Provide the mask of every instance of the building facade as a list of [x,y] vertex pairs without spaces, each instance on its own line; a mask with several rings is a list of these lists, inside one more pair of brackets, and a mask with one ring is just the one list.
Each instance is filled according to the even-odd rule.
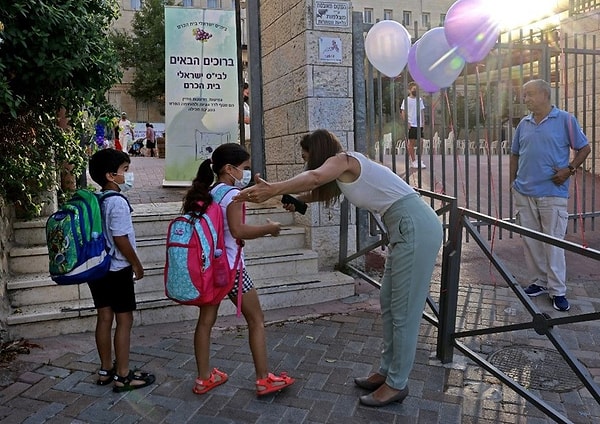
[[401,1],[379,0],[354,0],[352,3],[354,11],[363,13],[363,21],[366,23],[375,23],[382,20],[394,20],[404,25],[412,36],[416,38],[420,37],[429,29],[439,26],[443,26],[447,10],[456,0],[405,0]]
[[[403,1],[377,0],[353,0],[352,4],[353,10],[362,12],[364,23],[375,23],[384,19],[391,19],[402,23],[414,37],[419,37],[429,29],[443,24],[447,10],[455,2],[451,0],[407,0]],[[124,71],[122,82],[114,86],[107,94],[109,102],[119,110],[126,112],[131,120],[137,122],[164,122],[164,116],[157,105],[137,101],[128,94],[128,89],[133,78],[134,69],[129,69]],[[246,0],[177,0],[175,4],[183,7],[225,9],[234,9],[236,1],[240,1],[241,17],[241,26],[242,58],[244,71],[247,67],[247,36],[248,32],[246,16]],[[134,14],[142,8],[144,0],[120,0],[121,15],[114,25],[117,30],[130,30]]]

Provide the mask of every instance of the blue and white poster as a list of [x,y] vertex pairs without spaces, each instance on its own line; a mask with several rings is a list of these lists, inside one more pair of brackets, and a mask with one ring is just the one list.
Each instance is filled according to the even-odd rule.
[[196,9],[166,6],[165,11],[165,130],[166,143],[165,178],[163,186],[188,186],[195,176],[199,165],[212,154],[215,148],[224,143],[237,142],[239,132],[238,77],[238,64],[235,10]]

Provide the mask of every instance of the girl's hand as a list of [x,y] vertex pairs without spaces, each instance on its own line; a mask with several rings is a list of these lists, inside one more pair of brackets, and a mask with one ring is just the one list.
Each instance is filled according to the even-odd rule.
[[270,226],[272,228],[269,232],[269,234],[276,237],[277,236],[278,236],[281,230],[281,224],[278,222],[273,221],[267,218],[267,222]]

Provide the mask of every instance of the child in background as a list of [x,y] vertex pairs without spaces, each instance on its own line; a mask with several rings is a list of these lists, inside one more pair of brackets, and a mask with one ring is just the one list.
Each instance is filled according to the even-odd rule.
[[[237,240],[255,239],[270,234],[274,236],[279,235],[281,224],[268,220],[264,225],[249,225],[244,222],[244,203],[231,202],[233,197],[250,182],[251,175],[250,166],[250,155],[243,147],[235,143],[227,143],[219,146],[212,154],[212,159],[205,160],[200,166],[196,176],[184,199],[183,212],[191,212],[200,210],[199,202],[208,203],[212,201],[211,191],[223,184],[237,188],[229,191],[220,203],[223,212],[226,250],[230,264],[234,264],[238,248]],[[256,373],[256,391],[259,396],[278,391],[292,384],[295,380],[284,373],[278,376],[268,372],[266,339],[264,325],[264,316],[256,291],[244,265],[242,271],[243,284],[242,293],[242,313],[248,325],[250,346]],[[210,337],[212,328],[216,321],[219,305],[201,307],[194,336],[194,344],[198,375],[192,392],[199,394],[203,394],[226,382],[228,378],[227,374],[215,368],[211,370],[209,364]],[[237,305],[239,269],[236,274],[234,287],[229,295],[231,301]],[[241,260],[243,265],[244,255],[242,249]]]
[[[97,321],[95,333],[96,344],[101,363],[97,385],[106,385],[114,381],[113,391],[120,392],[138,389],[152,384],[156,379],[153,375],[139,371],[133,371],[129,369],[130,336],[133,320],[133,311],[137,309],[133,282],[144,277],[144,271],[136,251],[136,243],[129,202],[123,195],[113,195],[101,201],[101,207],[103,222],[103,229],[111,256],[110,270],[105,277],[88,283],[91,291],[97,313]],[[129,172],[130,159],[127,154],[119,150],[109,148],[95,152],[89,163],[89,172],[93,180],[102,187],[102,193],[110,191],[123,192],[133,187],[133,173]],[[112,328],[113,320],[117,320],[114,337],[115,362],[112,361]]]

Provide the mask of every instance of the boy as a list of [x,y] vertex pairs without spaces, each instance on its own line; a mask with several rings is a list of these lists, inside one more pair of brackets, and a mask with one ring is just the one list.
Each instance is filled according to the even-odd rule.
[[[114,380],[113,391],[120,392],[138,389],[152,384],[156,379],[152,374],[129,370],[130,334],[133,321],[133,312],[136,308],[134,281],[143,278],[144,270],[137,255],[135,237],[129,203],[123,195],[112,195],[101,201],[103,229],[111,256],[110,270],[105,277],[88,283],[91,291],[97,313],[97,321],[95,333],[96,344],[101,363],[97,385],[106,385]],[[133,173],[129,172],[130,159],[128,154],[111,148],[97,151],[91,158],[89,164],[90,177],[101,186],[103,194],[112,191],[119,193],[133,187]],[[114,337],[115,363],[112,362],[111,339],[113,320],[117,320]]]

